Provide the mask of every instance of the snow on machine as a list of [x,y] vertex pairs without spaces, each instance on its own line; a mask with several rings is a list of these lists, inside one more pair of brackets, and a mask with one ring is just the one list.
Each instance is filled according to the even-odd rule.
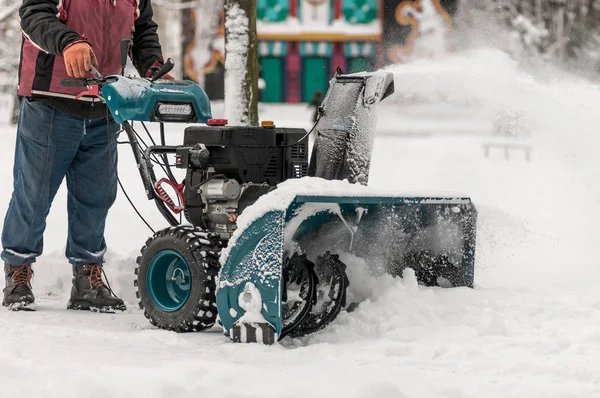
[[[343,257],[349,255],[363,258],[372,273],[385,272],[401,277],[404,268],[412,268],[421,284],[446,287],[473,286],[476,210],[468,197],[404,196],[396,192],[378,192],[367,186],[376,124],[375,106],[394,91],[392,74],[380,72],[345,75],[339,73],[330,82],[317,123],[309,133],[301,129],[281,128],[264,121],[261,127],[229,126],[225,120],[212,118],[209,100],[203,90],[193,82],[159,80],[173,67],[171,60],[151,79],[96,75],[96,79],[67,79],[63,85],[87,85],[89,93],[103,97],[114,120],[121,124],[133,151],[148,199],[154,201],[170,226],[149,237],[138,258],[134,284],[145,316],[157,327],[178,332],[199,331],[210,328],[218,321],[232,341],[272,344],[286,336],[299,337],[324,329],[341,311],[352,310],[358,304],[347,301],[348,286],[362,281],[349,279]],[[130,121],[161,123],[161,144],[142,148]],[[163,123],[188,123],[181,146],[165,145]],[[175,167],[186,175],[178,182],[167,161],[168,156],[175,157]],[[163,166],[166,176],[158,180],[154,171],[156,163]],[[314,130],[315,140],[309,159],[308,135]],[[176,216],[183,213],[188,223],[180,223]]]

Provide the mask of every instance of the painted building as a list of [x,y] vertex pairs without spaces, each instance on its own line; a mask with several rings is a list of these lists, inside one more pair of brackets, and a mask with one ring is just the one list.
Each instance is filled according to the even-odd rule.
[[[450,34],[452,19],[458,0],[257,0],[257,23],[259,62],[262,77],[267,85],[260,100],[267,102],[309,102],[317,91],[325,92],[329,81],[339,67],[345,72],[354,72],[375,70],[389,64],[407,62],[415,58],[432,57],[451,49]],[[223,51],[223,15],[221,11],[216,17],[220,22],[212,38],[202,40],[205,49],[200,52],[211,55],[198,62],[198,52],[197,21],[215,20],[215,15],[201,16],[196,12],[183,22],[191,36],[184,42],[185,76],[197,81],[202,80],[209,96],[214,99],[223,97],[224,56]]]
[[381,54],[377,53],[382,36],[381,2],[377,0],[258,0],[257,28],[259,43],[259,55],[261,70],[267,88],[263,97],[263,101],[309,102],[317,90],[325,93],[328,81],[339,67],[348,72],[374,68],[381,64]]

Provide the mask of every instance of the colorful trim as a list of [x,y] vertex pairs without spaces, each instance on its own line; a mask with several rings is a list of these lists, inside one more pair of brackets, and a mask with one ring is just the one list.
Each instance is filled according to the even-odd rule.
[[259,56],[263,57],[268,56],[272,56],[279,57],[286,56],[287,52],[287,43],[280,41],[259,41],[258,48]]
[[289,4],[288,0],[257,0],[257,19],[261,21],[275,23],[283,22],[288,18],[289,12]]
[[309,56],[330,57],[332,53],[332,43],[328,42],[321,41],[319,42],[300,42],[300,55],[303,57]]
[[341,18],[342,4],[342,0],[333,0],[333,13],[332,13],[334,21],[340,18]]
[[344,53],[344,43],[336,43],[334,46],[334,50],[330,62],[330,77],[334,77],[337,73],[337,67],[340,67],[345,73],[347,70],[347,58]]
[[367,24],[372,22],[377,19],[378,8],[380,5],[377,0],[343,0],[343,11],[345,20],[350,23],[355,24]]
[[350,58],[363,57],[375,57],[377,52],[377,47],[376,43],[368,42],[345,42],[345,53],[346,57]]
[[290,0],[290,5],[289,16],[293,18],[295,18],[297,17],[298,9],[298,0]]
[[352,32],[344,33],[311,32],[307,33],[286,33],[282,32],[274,33],[258,32],[257,36],[259,40],[271,41],[275,41],[279,40],[292,42],[293,41],[319,41],[342,42],[351,40],[358,41],[377,41],[381,40],[381,33],[363,33],[352,34]]
[[301,102],[301,59],[298,53],[298,43],[290,43],[290,44],[286,58],[285,69],[286,76],[284,79],[286,89],[285,91],[287,102],[293,103],[297,103]]

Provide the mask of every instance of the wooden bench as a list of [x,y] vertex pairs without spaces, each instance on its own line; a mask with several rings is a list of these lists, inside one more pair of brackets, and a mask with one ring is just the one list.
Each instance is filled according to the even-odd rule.
[[483,144],[484,154],[486,158],[489,158],[490,152],[494,149],[498,149],[503,151],[505,159],[508,160],[510,159],[510,153],[515,151],[524,153],[525,160],[530,161],[531,159],[531,152],[533,148],[530,145],[511,142],[488,142]]

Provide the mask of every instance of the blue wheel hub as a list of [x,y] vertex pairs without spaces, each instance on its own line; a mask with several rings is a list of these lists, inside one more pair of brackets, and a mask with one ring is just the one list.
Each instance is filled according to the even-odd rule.
[[146,280],[149,295],[153,303],[161,310],[167,312],[173,312],[178,310],[185,305],[190,295],[191,285],[191,279],[190,268],[186,260],[177,252],[173,250],[163,250],[155,255],[151,261],[148,268]]

